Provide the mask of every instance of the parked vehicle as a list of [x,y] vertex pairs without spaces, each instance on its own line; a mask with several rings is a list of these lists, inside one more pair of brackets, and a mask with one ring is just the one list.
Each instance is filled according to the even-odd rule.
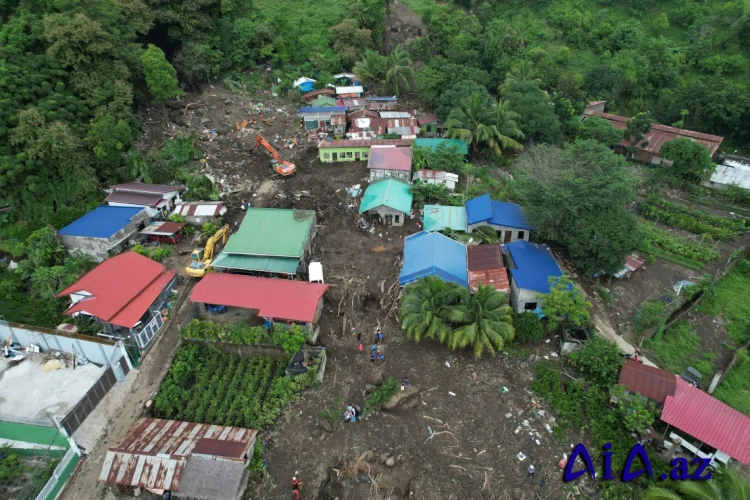
[[228,310],[227,306],[221,305],[206,304],[206,305],[208,309],[211,314],[225,314]]

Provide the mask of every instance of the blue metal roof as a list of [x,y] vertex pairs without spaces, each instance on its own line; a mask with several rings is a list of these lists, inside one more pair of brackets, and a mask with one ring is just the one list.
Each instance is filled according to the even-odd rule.
[[391,97],[367,97],[366,100],[369,101],[375,101],[390,102],[394,102],[398,100],[397,97],[393,96]]
[[312,113],[317,112],[335,112],[340,113],[348,111],[348,107],[342,106],[336,106],[334,107],[309,107],[301,108],[298,112],[298,114]]
[[490,199],[490,195],[487,194],[466,202],[466,221],[470,224],[477,224],[480,222],[486,222],[492,218],[492,200]]
[[400,286],[404,285],[429,275],[434,275],[448,282],[454,282],[464,286],[468,286],[467,275],[467,251],[464,245],[441,234],[423,231],[409,236],[404,241],[404,263],[399,278]]
[[467,220],[469,225],[484,222],[495,225],[522,229],[533,230],[536,228],[527,221],[521,207],[515,203],[502,202],[491,200],[489,194],[470,200],[465,203],[467,214]]
[[504,245],[504,250],[511,255],[514,266],[509,269],[512,277],[518,287],[540,293],[549,293],[550,289],[549,277],[556,277],[564,275],[550,249],[545,244],[536,244],[525,241],[517,241]]
[[60,235],[102,238],[108,238],[116,233],[128,225],[134,216],[145,209],[141,207],[126,207],[100,206],[62,229],[59,232]]

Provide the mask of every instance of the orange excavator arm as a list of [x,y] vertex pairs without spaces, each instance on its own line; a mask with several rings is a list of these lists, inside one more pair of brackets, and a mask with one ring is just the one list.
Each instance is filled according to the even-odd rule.
[[273,157],[277,162],[281,163],[282,161],[278,153],[262,136],[258,134],[256,137],[256,141],[255,148],[257,149],[262,145],[270,152]]

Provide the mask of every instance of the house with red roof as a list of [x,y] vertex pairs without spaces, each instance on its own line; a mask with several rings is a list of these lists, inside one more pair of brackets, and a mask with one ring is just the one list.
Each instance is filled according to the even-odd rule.
[[381,146],[372,146],[370,150],[368,161],[368,167],[370,174],[370,182],[387,177],[395,177],[410,182],[411,178],[412,152],[411,147]]
[[320,318],[323,306],[323,297],[328,289],[327,284],[272,278],[266,278],[235,274],[221,273],[209,273],[196,284],[191,294],[190,301],[204,306],[210,304],[252,310],[269,324],[276,322],[292,323],[312,328]]
[[64,314],[75,317],[86,317],[101,324],[105,334],[119,339],[132,338],[140,349],[146,348],[156,336],[166,319],[166,304],[170,294],[177,284],[177,276],[163,265],[135,252],[127,252],[108,259],[86,274],[75,283],[62,291],[57,296],[70,298],[71,304]]

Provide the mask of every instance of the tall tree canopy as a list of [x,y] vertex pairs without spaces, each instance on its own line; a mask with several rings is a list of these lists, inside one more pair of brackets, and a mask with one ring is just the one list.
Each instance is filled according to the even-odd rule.
[[668,169],[670,173],[685,180],[692,182],[705,180],[709,178],[714,171],[716,166],[712,161],[710,151],[708,148],[697,142],[687,138],[677,138],[663,144],[660,150],[660,154],[666,159],[674,162],[672,166]]
[[519,122],[521,129],[528,139],[549,144],[559,144],[563,139],[562,126],[548,95],[540,89],[536,81],[523,81],[511,85],[505,95],[504,100],[508,106],[509,110],[516,112],[520,117]]
[[598,271],[613,273],[621,269],[626,255],[638,247],[640,242],[635,217],[626,210],[626,205],[633,201],[635,184],[628,172],[628,165],[623,157],[615,154],[606,146],[591,140],[577,140],[561,149],[546,145],[531,148],[520,156],[515,165],[517,194],[531,222],[535,224],[541,237],[565,245],[572,260],[586,272],[592,274]]

